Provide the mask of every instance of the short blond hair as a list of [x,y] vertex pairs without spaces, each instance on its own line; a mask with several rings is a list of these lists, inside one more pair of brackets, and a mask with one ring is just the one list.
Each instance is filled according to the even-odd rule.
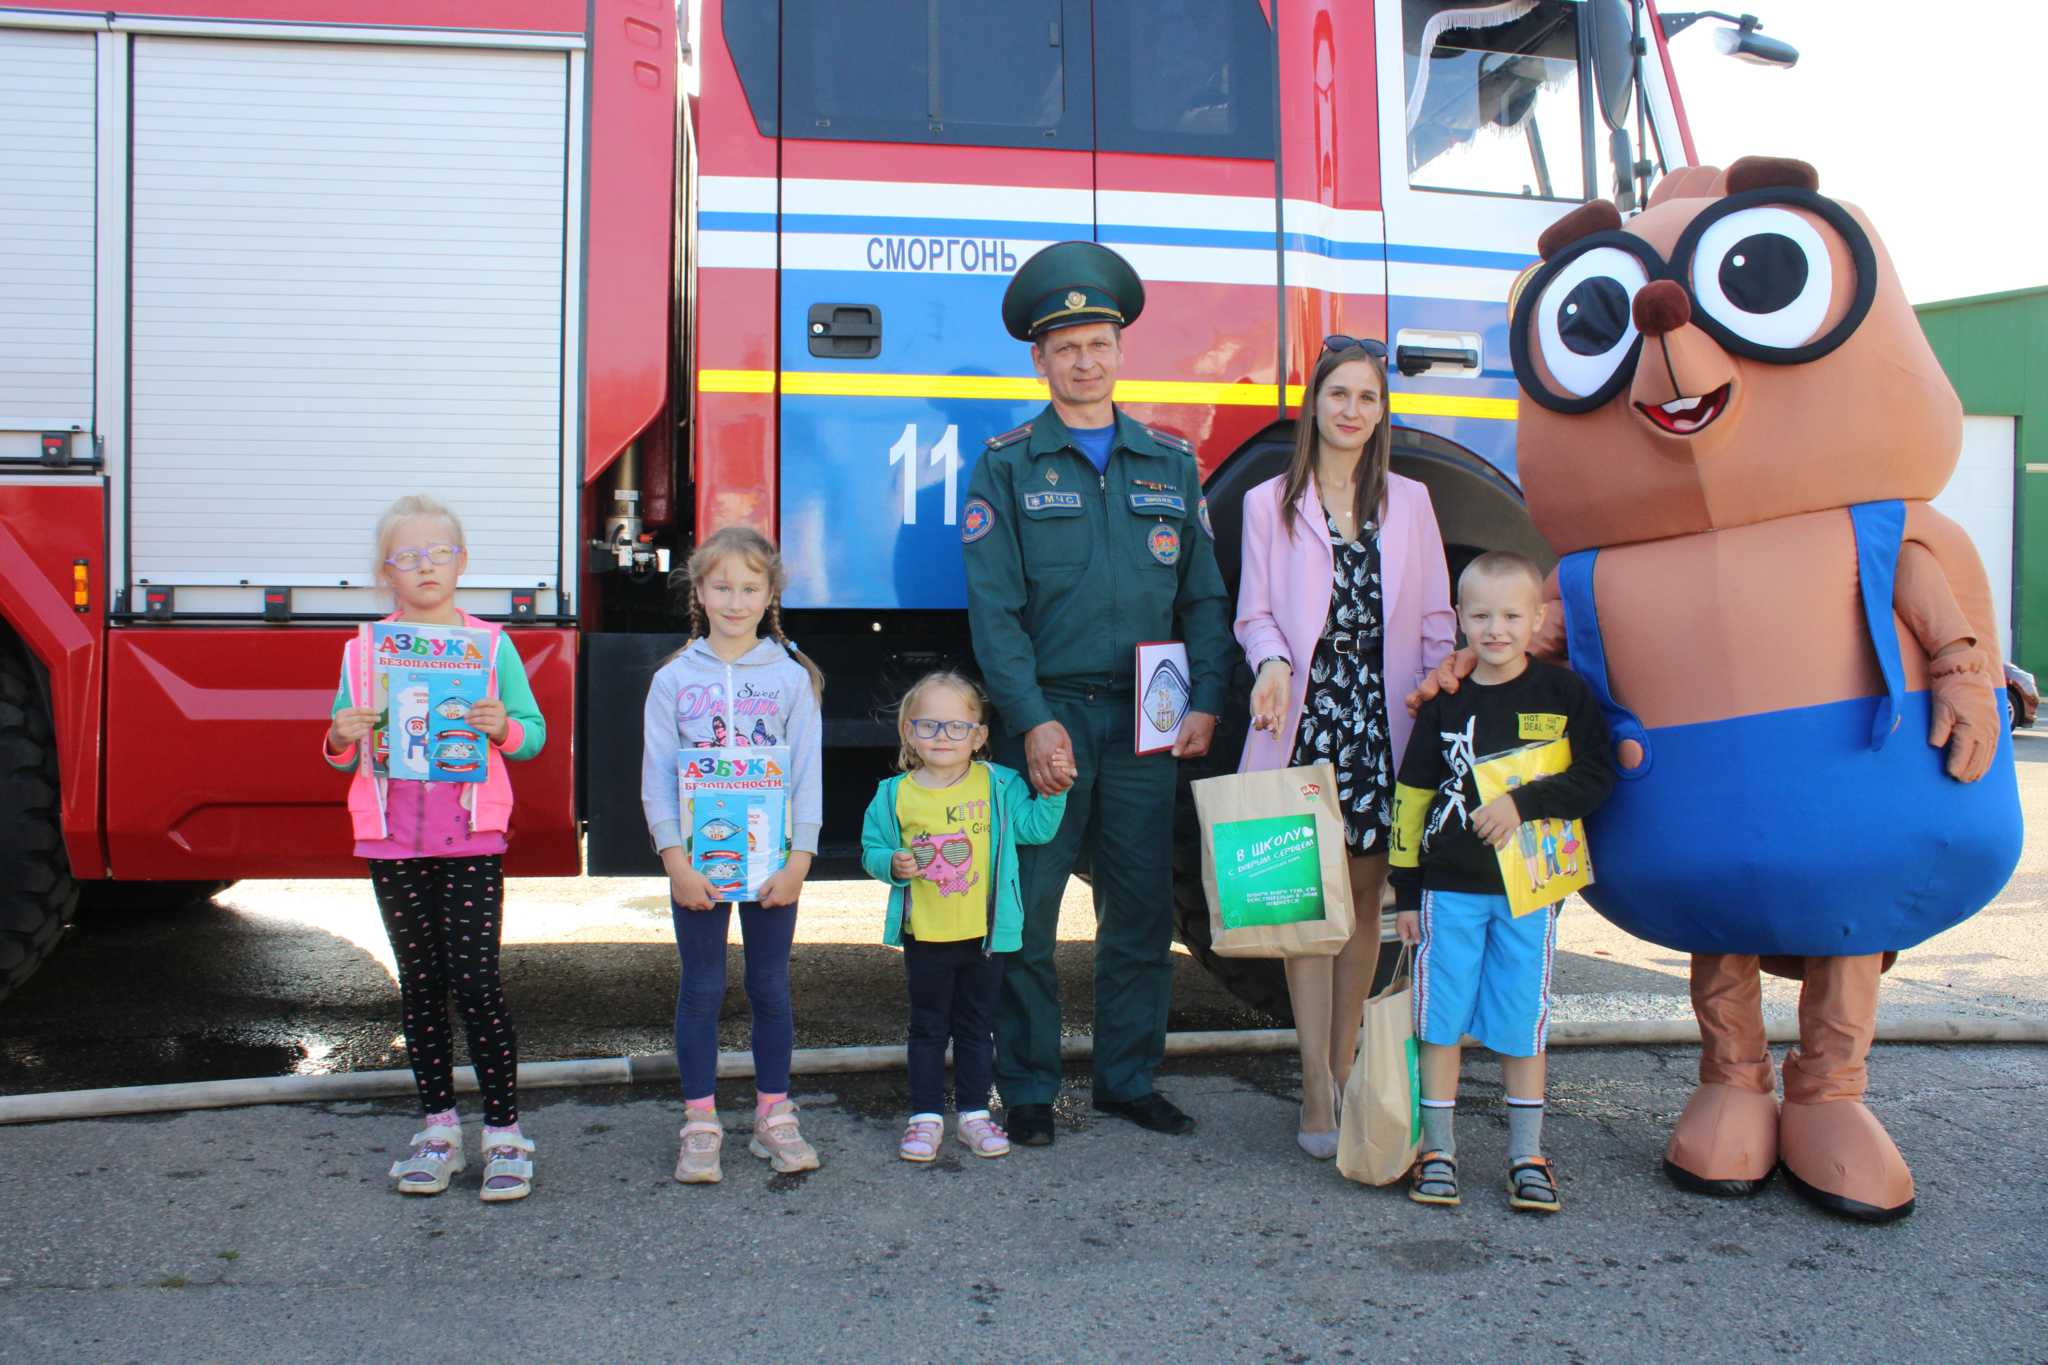
[[449,526],[458,549],[466,549],[466,538],[460,518],[451,508],[428,494],[414,494],[398,498],[380,515],[375,532],[376,553],[373,565],[373,576],[381,582],[398,528],[409,519],[424,517],[441,520]]
[[[924,694],[934,688],[951,688],[966,701],[977,722],[985,726],[987,722],[987,701],[979,686],[961,673],[950,670],[937,670],[924,675],[907,690],[896,708],[899,749],[897,765],[900,772],[908,773],[923,765],[910,742],[909,722],[913,708]],[[975,757],[986,757],[986,740],[975,752]]]
[[1532,560],[1525,556],[1511,551],[1492,551],[1476,556],[1459,575],[1459,595],[1462,600],[1466,580],[1475,575],[1490,578],[1501,578],[1519,575],[1527,578],[1540,601],[1544,586],[1544,574]]

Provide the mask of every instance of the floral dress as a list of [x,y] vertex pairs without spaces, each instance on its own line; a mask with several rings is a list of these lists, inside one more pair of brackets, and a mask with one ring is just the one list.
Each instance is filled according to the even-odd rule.
[[1330,612],[1311,662],[1292,767],[1329,761],[1334,767],[1349,851],[1354,856],[1384,852],[1391,823],[1392,768],[1384,686],[1382,581],[1378,529],[1373,521],[1362,524],[1359,541],[1346,540],[1325,514],[1334,564]]

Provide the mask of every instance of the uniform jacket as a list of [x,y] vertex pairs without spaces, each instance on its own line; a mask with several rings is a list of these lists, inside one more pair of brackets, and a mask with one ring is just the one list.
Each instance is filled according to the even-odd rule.
[[[422,803],[407,806],[410,822],[405,829],[394,829],[388,815],[391,779],[374,774],[373,765],[360,761],[361,743],[337,753],[324,750],[329,765],[354,774],[347,797],[358,856],[405,856],[407,851],[424,855],[434,852],[422,844],[423,827],[434,820],[428,807],[452,799],[468,808],[467,829],[473,834],[506,833],[513,807],[512,785],[503,763],[487,760],[482,784],[419,783],[400,780],[405,787],[427,787]],[[461,626],[486,632],[490,638],[486,696],[503,700],[508,711],[505,739],[490,746],[510,760],[526,760],[538,755],[545,743],[545,723],[535,702],[515,647],[499,626],[463,612]],[[370,631],[366,624],[344,648],[341,680],[332,709],[338,711],[372,695],[372,663],[368,647]],[[366,853],[363,844],[418,844],[410,850],[396,847]],[[392,613],[383,622],[400,621],[400,613]]]
[[[1241,572],[1235,633],[1253,670],[1266,658],[1286,658],[1293,672],[1286,716],[1277,734],[1254,730],[1247,736],[1240,771],[1285,767],[1293,753],[1308,681],[1308,668],[1329,616],[1334,565],[1318,489],[1312,474],[1296,506],[1297,516],[1291,537],[1280,519],[1284,474],[1255,486],[1244,495]],[[1412,723],[1402,702],[1406,694],[1454,648],[1455,628],[1444,550],[1427,488],[1417,481],[1390,472],[1380,532],[1384,687],[1393,765],[1405,754]]]
[[1220,713],[1231,665],[1227,598],[1216,563],[1196,463],[1186,444],[1117,412],[1113,449],[1101,475],[1075,447],[1067,429],[1049,404],[1031,424],[992,440],[972,473],[961,531],[973,644],[989,694],[1008,728],[1017,734],[1053,718],[1045,691],[1068,693],[1087,685],[1131,685],[1138,643],[1184,639],[1190,659],[1192,710]]
[[693,639],[654,674],[643,711],[642,807],[657,852],[683,844],[676,756],[686,747],[786,746],[790,749],[791,845],[795,851],[816,853],[822,816],[820,761],[821,721],[819,703],[807,671],[780,643],[763,637],[741,659],[727,663],[703,637]]
[[[989,850],[996,869],[986,883],[990,898],[985,952],[1011,952],[1020,950],[1023,913],[1018,878],[1017,847],[1047,843],[1058,833],[1067,802],[1066,792],[1035,797],[1027,781],[1013,769],[988,762],[992,813]],[[864,815],[861,861],[868,874],[891,887],[883,937],[886,944],[899,946],[910,897],[910,882],[893,879],[889,863],[903,845],[897,810],[897,794],[907,773],[883,781]]]

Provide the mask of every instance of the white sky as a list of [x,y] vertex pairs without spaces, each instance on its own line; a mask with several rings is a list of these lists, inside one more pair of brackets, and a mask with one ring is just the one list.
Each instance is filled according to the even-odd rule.
[[[1760,67],[1722,55],[1709,37],[1718,22],[1705,19],[1671,41],[1673,62],[1701,161],[1721,166],[1744,154],[1790,155],[1816,165],[1823,194],[1853,202],[1868,213],[1894,259],[1909,299],[1916,303],[2048,284],[2048,188],[2044,188],[2041,113],[2048,96],[2048,2],[2026,0],[1749,0],[1719,8],[1758,13],[1765,33],[1796,46],[1801,60],[1790,70]],[[1668,0],[1668,10],[1703,8],[1684,0]]]

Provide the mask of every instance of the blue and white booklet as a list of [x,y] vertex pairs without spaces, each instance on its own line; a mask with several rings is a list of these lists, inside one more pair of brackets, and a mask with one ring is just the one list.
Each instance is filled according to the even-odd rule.
[[682,826],[692,866],[710,882],[718,901],[756,901],[765,882],[787,864],[790,846],[789,748],[780,746],[744,747],[688,748],[678,753],[678,786]]
[[490,664],[488,631],[381,621],[370,626],[371,666],[376,707],[384,712],[376,748],[377,772],[390,778],[474,784],[484,781],[489,745],[487,739],[467,722],[470,707],[487,696]]

